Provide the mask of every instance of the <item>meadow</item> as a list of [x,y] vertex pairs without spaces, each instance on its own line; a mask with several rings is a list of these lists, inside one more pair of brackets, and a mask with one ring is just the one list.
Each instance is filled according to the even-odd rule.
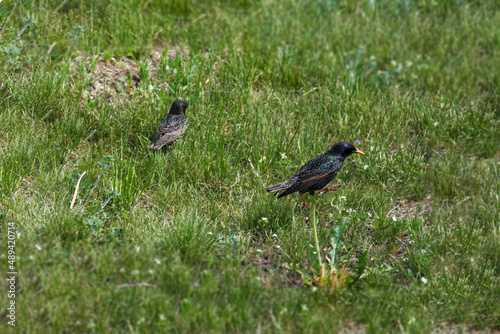
[[[1,323],[1,333],[158,333],[165,332],[188,333],[246,332],[268,333],[401,332],[407,333],[494,332],[500,330],[500,24],[499,1],[369,0],[228,0],[200,1],[178,0],[46,0],[4,1],[0,3],[0,269],[8,272],[8,224],[16,228],[16,327]],[[297,193],[278,200],[263,188],[290,178],[301,165],[341,140],[350,142],[367,155],[349,157],[333,184],[343,184],[341,190],[322,196],[305,195],[309,205],[302,214]],[[188,101],[189,126],[183,141],[158,151],[148,149],[159,121],[177,98]],[[8,284],[3,274],[0,280],[1,315],[7,318]]]

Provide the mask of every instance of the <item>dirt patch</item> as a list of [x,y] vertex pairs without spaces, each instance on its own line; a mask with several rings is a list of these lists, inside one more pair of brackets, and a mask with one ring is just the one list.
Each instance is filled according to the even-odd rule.
[[431,196],[430,194],[425,197],[423,201],[411,201],[404,199],[399,199],[395,207],[389,211],[387,215],[391,217],[395,217],[399,220],[406,218],[411,218],[415,217],[419,219],[425,219],[425,216],[432,211],[432,207],[430,203]]
[[359,333],[359,334],[368,332],[366,330],[366,325],[362,324],[358,324],[352,321],[348,321],[344,326],[339,332],[339,334],[354,334]]
[[[411,219],[414,218],[422,220],[426,223],[428,222],[428,214],[433,210],[430,202],[431,198],[430,194],[425,197],[423,201],[412,201],[404,199],[400,199],[397,201],[397,205],[390,210],[387,215],[389,217],[399,221],[407,218]],[[410,233],[407,231],[396,237],[396,247],[391,252],[391,257],[396,261],[404,261],[410,242]]]
[[90,97],[94,99],[106,99],[108,103],[116,103],[121,104],[125,101],[126,97],[134,93],[142,79],[141,67],[148,70],[148,76],[150,80],[155,80],[157,76],[157,68],[165,59],[174,58],[178,56],[187,56],[190,50],[185,46],[184,48],[172,48],[168,49],[160,48],[155,49],[153,53],[142,61],[138,61],[125,57],[115,58],[113,57],[109,58],[104,55],[96,56],[78,56],[72,61],[71,65],[72,69],[84,67],[86,71],[89,84],[84,91],[82,98],[86,100]]
[[21,197],[30,197],[34,196],[35,192],[34,188],[32,184],[33,180],[33,176],[25,176],[27,177],[23,178],[20,184],[18,189],[13,193],[12,198]]
[[493,333],[497,334],[500,333],[498,330],[489,328],[488,327],[481,330],[477,330],[469,328],[465,325],[461,324],[452,324],[444,322],[440,322],[436,328],[430,333],[434,334],[438,334],[459,333]]
[[[288,268],[288,267],[277,264],[277,259],[271,256],[272,250],[264,250],[264,254],[260,256],[251,256],[244,261],[243,264],[250,264],[259,270],[259,274],[257,278],[262,284],[268,288],[273,287],[273,282],[278,283],[280,287],[294,288],[302,286],[302,276],[297,272]],[[256,250],[252,249],[255,255]]]

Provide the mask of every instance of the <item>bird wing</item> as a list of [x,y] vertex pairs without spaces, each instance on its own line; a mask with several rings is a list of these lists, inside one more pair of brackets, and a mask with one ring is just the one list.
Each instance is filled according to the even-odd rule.
[[342,165],[336,161],[329,161],[312,170],[299,170],[297,174],[296,173],[298,187],[296,191],[305,191],[312,186],[331,175],[338,172]]
[[183,136],[187,128],[188,124],[188,118],[184,115],[174,115],[168,114],[163,118],[158,127],[151,148],[159,149],[166,144],[174,141]]
[[309,188],[315,185],[333,174],[337,174],[343,164],[340,161],[330,160],[321,164],[314,169],[310,169],[309,163],[304,166],[290,179],[289,184],[289,188],[287,189],[278,196],[278,198],[298,191],[302,193],[307,192]]

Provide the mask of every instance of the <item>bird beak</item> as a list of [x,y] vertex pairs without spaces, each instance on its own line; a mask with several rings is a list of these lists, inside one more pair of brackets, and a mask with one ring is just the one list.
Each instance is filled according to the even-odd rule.
[[357,154],[365,155],[365,153],[361,152],[363,151],[357,150],[353,153],[359,153]]

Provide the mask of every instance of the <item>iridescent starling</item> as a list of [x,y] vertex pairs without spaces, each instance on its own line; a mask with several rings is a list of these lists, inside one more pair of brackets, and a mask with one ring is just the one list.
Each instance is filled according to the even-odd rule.
[[150,147],[152,149],[159,149],[168,143],[175,142],[173,141],[181,140],[188,126],[188,119],[185,113],[187,109],[188,105],[185,101],[177,99],[172,105],[170,111],[167,115],[163,117],[158,127],[154,138],[153,143]]
[[335,191],[342,186],[338,185],[330,187],[324,187],[334,179],[340,170],[345,159],[353,153],[365,154],[357,149],[351,144],[343,141],[335,144],[326,152],[316,157],[308,162],[298,170],[292,178],[287,181],[266,188],[267,192],[282,191],[278,196],[278,198],[297,192],[299,193],[303,201],[302,210],[307,206],[307,203],[302,195],[308,192],[311,196],[322,192]]

